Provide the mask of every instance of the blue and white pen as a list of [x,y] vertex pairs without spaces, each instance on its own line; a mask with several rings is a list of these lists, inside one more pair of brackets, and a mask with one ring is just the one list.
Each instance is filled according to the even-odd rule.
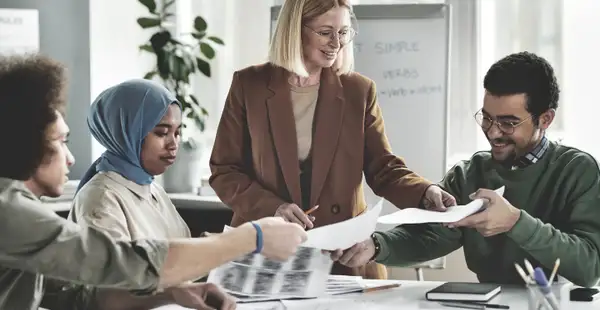
[[559,302],[557,301],[556,297],[552,291],[548,281],[544,272],[539,266],[534,269],[534,278],[538,285],[542,293],[546,298],[553,310],[560,310]]

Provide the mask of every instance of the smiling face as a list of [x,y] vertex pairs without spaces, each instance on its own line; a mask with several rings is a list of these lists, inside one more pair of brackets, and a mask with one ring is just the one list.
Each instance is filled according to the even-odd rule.
[[554,117],[554,111],[550,110],[546,111],[539,117],[537,126],[531,114],[527,110],[527,99],[525,95],[521,94],[501,96],[495,96],[486,92],[484,99],[484,105],[481,112],[483,123],[482,128],[491,146],[491,152],[494,159],[500,162],[511,163],[516,159],[530,151],[538,144],[542,137],[544,130],[548,128]]
[[347,35],[350,30],[350,13],[348,8],[342,6],[333,8],[327,12],[311,20],[305,24],[302,30],[303,55],[306,68],[310,72],[323,68],[331,67],[335,62],[342,47],[344,42],[340,38]]
[[174,163],[177,153],[180,140],[182,121],[181,109],[175,104],[171,104],[161,120],[145,138],[142,145],[141,156],[142,167],[150,174],[154,176],[164,173],[168,167]]
[[69,134],[69,128],[60,113],[56,112],[57,117],[55,122],[47,129],[48,151],[42,163],[31,178],[25,181],[25,186],[33,193],[37,196],[59,197],[63,193],[64,185],[68,180],[69,169],[75,162],[74,158],[67,145],[67,138]]

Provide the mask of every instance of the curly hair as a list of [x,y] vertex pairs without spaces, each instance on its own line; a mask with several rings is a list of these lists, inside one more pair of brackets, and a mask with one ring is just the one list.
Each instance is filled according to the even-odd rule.
[[0,177],[18,180],[26,180],[32,177],[37,169],[51,152],[47,132],[50,126],[56,121],[58,112],[64,115],[66,103],[65,97],[66,81],[65,69],[62,64],[42,55],[36,54],[26,55],[0,56],[0,132],[4,132],[3,143],[13,149],[0,152]]
[[492,65],[486,74],[484,80],[484,87],[491,95],[498,96],[502,96],[520,94],[525,94],[527,99],[527,104],[526,109],[531,115],[536,124],[540,115],[550,109],[558,109],[558,104],[560,91],[556,77],[553,68],[547,60],[530,52],[521,52],[509,55],[503,58]]

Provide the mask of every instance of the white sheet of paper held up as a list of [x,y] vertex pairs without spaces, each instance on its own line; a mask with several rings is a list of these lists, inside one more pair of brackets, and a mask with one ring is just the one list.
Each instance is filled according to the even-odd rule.
[[[450,207],[445,212],[433,211],[416,208],[408,208],[383,216],[378,219],[378,223],[383,224],[399,225],[406,224],[433,223],[450,223],[458,221],[479,211],[483,207],[484,201],[481,199],[475,199],[466,205],[462,205]],[[495,190],[499,195],[503,196],[505,187],[503,186]]]
[[340,222],[312,229],[307,231],[308,239],[301,245],[305,247],[311,247],[326,250],[346,249],[359,242],[366,240],[375,230],[378,218],[381,212],[383,204],[383,199],[380,199],[376,205],[368,209],[363,213],[353,218]]

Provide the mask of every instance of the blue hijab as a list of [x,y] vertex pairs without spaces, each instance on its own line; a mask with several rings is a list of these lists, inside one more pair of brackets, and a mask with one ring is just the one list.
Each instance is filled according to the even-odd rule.
[[174,95],[163,86],[157,83],[142,79],[133,79],[121,83],[102,92],[92,104],[87,120],[88,126],[93,136],[106,150],[91,166],[82,178],[78,186],[77,192],[97,173],[103,171],[113,171],[138,184],[150,184],[154,178],[141,166],[141,152],[143,140],[147,135],[162,119],[171,104],[181,105],[176,99]]

